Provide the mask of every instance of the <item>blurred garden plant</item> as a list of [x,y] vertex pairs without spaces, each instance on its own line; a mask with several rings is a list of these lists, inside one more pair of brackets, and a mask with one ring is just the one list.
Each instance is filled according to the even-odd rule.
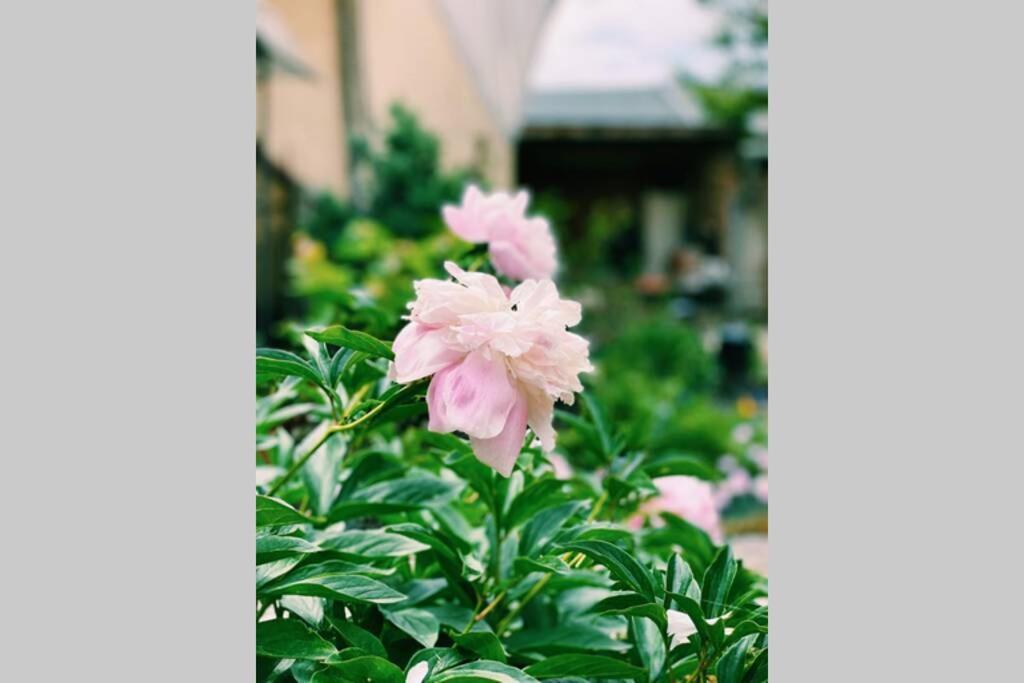
[[[631,425],[609,419],[602,403],[578,382],[590,368],[586,341],[567,330],[581,319],[580,305],[562,298],[550,280],[501,281],[480,252],[468,252],[445,267],[453,280],[439,279],[441,269],[420,280],[411,293],[407,327],[391,342],[350,324],[306,329],[296,349],[257,349],[256,644],[259,680],[301,683],[527,681],[761,682],[767,679],[767,580],[745,568],[715,531],[710,534],[680,505],[666,505],[656,482],[679,477],[716,482],[721,473],[696,456],[650,450]],[[391,313],[367,298],[364,320],[387,319]],[[578,394],[580,410],[553,410],[555,399],[570,402]],[[354,276],[347,289],[364,284]],[[678,485],[672,495],[688,496]]]

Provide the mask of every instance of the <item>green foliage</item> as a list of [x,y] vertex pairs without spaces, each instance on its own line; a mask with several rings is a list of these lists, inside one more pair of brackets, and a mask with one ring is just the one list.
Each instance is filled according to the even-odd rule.
[[457,200],[463,186],[477,174],[468,170],[450,174],[441,173],[439,144],[436,136],[424,130],[413,113],[401,105],[396,104],[391,107],[392,126],[386,133],[382,150],[376,150],[364,140],[354,141],[352,152],[356,161],[367,165],[372,183],[370,190],[369,213],[401,236],[423,236],[442,228],[438,209],[443,203]]
[[697,96],[711,120],[726,127],[744,131],[750,114],[766,111],[768,103],[767,72],[768,18],[766,0],[700,0],[706,5],[719,12],[723,19],[719,33],[713,43],[727,60],[727,67],[717,83],[703,83],[684,74],[681,79],[683,84]]
[[[338,327],[311,331],[296,350],[263,349],[256,355],[260,390],[257,402],[258,485],[256,500],[256,571],[257,653],[260,681],[402,681],[415,666],[426,663],[428,681],[630,680],[635,681],[765,681],[767,636],[766,582],[694,526],[665,513],[663,526],[636,528],[628,524],[637,506],[653,494],[650,477],[669,473],[714,478],[720,475],[697,456],[632,448],[611,410],[590,392],[581,393],[578,409],[560,414],[560,437],[607,471],[602,478],[583,468],[570,478],[557,479],[543,454],[528,444],[510,478],[502,478],[475,459],[467,442],[457,435],[426,432],[423,411],[425,382],[393,386],[384,373],[390,344],[360,329]],[[679,619],[692,621],[693,629],[678,630]]]
[[[558,453],[572,464],[575,473],[556,477],[554,463],[532,443],[525,444],[511,478],[503,478],[476,459],[466,438],[426,430],[425,380],[399,387],[387,378],[392,345],[417,279],[441,277],[444,260],[479,269],[481,251],[440,230],[440,206],[461,194],[462,177],[439,172],[437,142],[399,107],[379,150],[361,142],[355,151],[367,179],[359,207],[323,197],[315,203],[290,265],[292,294],[303,304],[301,324],[290,324],[274,347],[256,351],[256,603],[258,680],[292,682],[405,681],[408,673],[426,668],[426,682],[600,680],[698,683],[765,680],[767,668],[767,580],[744,567],[728,548],[680,517],[664,511],[654,524],[637,525],[637,510],[658,493],[653,478],[675,474],[718,481],[717,457],[739,451],[731,435],[740,415],[710,397],[718,381],[715,365],[695,331],[652,310],[627,318],[612,300],[592,335],[597,367],[574,406],[560,406],[556,414]],[[628,212],[614,202],[597,208],[586,224],[594,240],[562,240],[581,273],[599,272],[629,230]]]
[[361,188],[359,201],[348,202],[324,193],[311,201],[293,246],[293,255],[288,264],[290,294],[304,320],[323,325],[342,324],[367,330],[380,336],[390,336],[412,293],[413,280],[437,275],[445,259],[459,257],[469,246],[443,230],[440,206],[460,200],[462,188],[468,180],[480,181],[478,171],[467,168],[448,173],[441,169],[438,139],[423,128],[413,113],[396,103],[391,109],[391,124],[378,145],[366,139],[353,139],[351,152],[356,169],[352,182]]

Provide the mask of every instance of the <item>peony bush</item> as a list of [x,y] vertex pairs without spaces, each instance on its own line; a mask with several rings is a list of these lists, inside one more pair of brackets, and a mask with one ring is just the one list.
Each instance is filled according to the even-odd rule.
[[613,423],[581,380],[595,371],[587,340],[571,331],[586,313],[578,303],[561,297],[552,277],[557,269],[555,242],[546,219],[526,216],[527,194],[486,194],[471,186],[459,206],[443,207],[442,216],[453,234],[478,245],[433,277],[416,280],[403,325],[391,341],[340,324],[306,330],[298,347],[257,349],[256,643],[259,680],[284,682],[631,681],[753,682],[767,680],[767,581],[737,560],[723,535],[716,504],[726,477],[700,457],[646,447],[630,424]]

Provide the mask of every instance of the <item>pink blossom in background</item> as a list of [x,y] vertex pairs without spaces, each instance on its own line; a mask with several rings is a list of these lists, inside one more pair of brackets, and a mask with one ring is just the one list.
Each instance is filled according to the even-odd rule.
[[695,477],[679,475],[656,478],[653,481],[659,492],[658,496],[645,502],[640,509],[641,515],[631,520],[631,524],[635,529],[638,524],[642,524],[643,516],[652,516],[661,512],[673,513],[708,533],[715,542],[721,542],[723,536],[719,512],[713,488],[710,483]]
[[728,506],[729,502],[734,498],[744,494],[750,492],[752,485],[752,480],[750,474],[743,468],[738,467],[730,472],[724,481],[717,485],[714,495],[718,509],[721,510]]
[[553,277],[557,268],[556,245],[548,221],[541,217],[527,217],[525,213],[529,198],[528,192],[521,191],[514,195],[498,192],[486,195],[472,185],[465,190],[460,206],[447,205],[442,208],[443,218],[453,233],[470,242],[488,244],[491,261],[498,272],[515,280],[548,279]]
[[581,305],[561,298],[551,280],[526,280],[508,294],[493,275],[465,271],[449,261],[444,266],[456,281],[427,279],[415,282],[416,298],[410,305],[409,322],[394,340],[390,377],[401,384],[433,375],[427,394],[430,431],[440,432],[460,431],[468,435],[476,457],[506,477],[512,472],[529,426],[547,453],[554,448],[556,435],[551,422],[556,399],[571,405],[575,393],[583,390],[577,375],[591,370],[588,341],[566,329],[581,321]]
[[756,497],[764,503],[768,503],[768,478],[767,474],[762,474],[755,479],[753,485],[753,492]]

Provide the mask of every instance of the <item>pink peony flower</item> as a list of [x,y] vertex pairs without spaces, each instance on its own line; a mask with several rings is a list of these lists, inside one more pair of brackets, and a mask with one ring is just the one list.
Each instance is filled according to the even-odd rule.
[[442,215],[449,228],[457,235],[472,243],[488,243],[492,263],[497,271],[515,280],[552,278],[557,268],[556,246],[548,221],[541,217],[527,218],[525,212],[529,199],[528,193],[522,190],[513,196],[501,192],[485,195],[475,186],[470,185],[464,192],[460,206],[443,206]]
[[645,503],[641,508],[641,513],[651,515],[661,512],[673,513],[708,533],[715,542],[720,542],[723,537],[720,518],[712,485],[704,480],[689,476],[678,475],[657,478],[653,480],[660,494]]
[[581,305],[561,298],[551,280],[526,280],[507,295],[494,276],[465,271],[449,261],[444,266],[456,281],[426,279],[415,282],[417,298],[410,305],[409,324],[396,336],[393,346],[395,357],[389,375],[401,384],[433,375],[427,394],[430,431],[441,432],[459,431],[468,435],[476,457],[506,477],[511,474],[529,425],[547,453],[554,448],[553,410],[555,399],[571,405],[575,393],[583,390],[577,374],[591,370],[588,341],[566,330],[581,320]]

